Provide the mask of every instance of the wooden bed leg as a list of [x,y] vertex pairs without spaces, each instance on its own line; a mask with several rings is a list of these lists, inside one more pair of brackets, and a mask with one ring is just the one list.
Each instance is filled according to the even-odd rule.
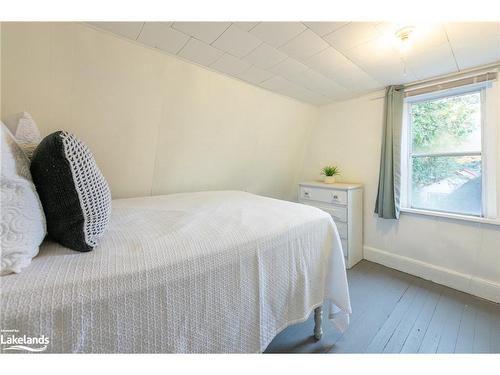
[[315,324],[314,329],[314,337],[316,340],[320,340],[322,336],[322,326],[321,328],[322,322],[322,306],[320,306],[315,309],[314,310],[314,320]]

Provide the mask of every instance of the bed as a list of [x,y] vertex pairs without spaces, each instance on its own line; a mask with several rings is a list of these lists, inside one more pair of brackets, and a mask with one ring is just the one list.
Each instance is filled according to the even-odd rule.
[[341,330],[345,328],[351,311],[343,255],[337,230],[329,215],[316,208],[237,191],[214,191],[114,200],[111,223],[99,246],[90,253],[78,253],[49,241],[44,242],[38,255],[23,273],[0,277],[0,329],[18,331],[18,335],[39,336],[44,335],[50,339],[46,352],[147,353],[161,352],[192,353],[262,352],[276,335],[287,326],[305,320],[314,309],[323,306],[332,322]]

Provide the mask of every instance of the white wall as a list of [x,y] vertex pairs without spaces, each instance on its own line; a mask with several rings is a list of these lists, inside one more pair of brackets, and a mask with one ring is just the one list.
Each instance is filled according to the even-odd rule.
[[2,33],[2,59],[1,105],[3,118],[24,110],[31,113],[44,134],[60,129],[71,131],[88,143],[110,185],[114,198],[212,189],[237,189],[288,199],[294,196],[299,169],[304,155],[305,142],[317,118],[317,108],[215,73],[157,51],[91,28],[85,25],[72,23],[4,23]]
[[341,181],[360,182],[364,184],[364,230],[365,258],[429,279],[448,285],[454,288],[500,302],[500,226],[475,223],[403,213],[399,221],[380,219],[373,214],[377,192],[382,132],[383,104],[383,92],[376,92],[366,96],[322,107],[320,111],[318,125],[313,132],[302,172],[303,179],[319,179],[318,172],[322,166],[332,163],[340,166],[342,172]]

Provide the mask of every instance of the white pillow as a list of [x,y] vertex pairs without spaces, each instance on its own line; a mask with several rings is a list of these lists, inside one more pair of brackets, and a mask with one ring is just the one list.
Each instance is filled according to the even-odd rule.
[[42,138],[40,132],[36,123],[28,112],[21,112],[9,117],[5,120],[5,124],[10,131],[14,136],[14,138],[28,157],[30,160],[37,145],[41,142]]
[[1,122],[1,141],[0,145],[1,153],[0,207],[1,222],[0,237],[0,275],[5,275],[11,273],[18,273],[30,264],[32,258],[38,254],[39,247],[46,235],[46,224],[42,206],[32,180],[29,168],[30,162],[5,125]]

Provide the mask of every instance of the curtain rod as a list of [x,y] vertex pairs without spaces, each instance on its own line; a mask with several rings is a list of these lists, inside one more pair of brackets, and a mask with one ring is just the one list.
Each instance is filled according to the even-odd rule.
[[500,64],[498,63],[493,64],[477,68],[470,69],[433,78],[425,80],[418,81],[404,85],[403,86],[405,90],[410,89],[409,92],[412,89],[420,88],[432,85],[438,83],[443,83],[453,81],[462,78],[468,78],[469,76],[473,76],[480,73],[486,73],[491,70],[500,69]]
[[[468,69],[460,72],[451,73],[446,75],[441,76],[425,80],[418,81],[404,85],[400,85],[405,89],[418,89],[438,83],[443,83],[455,80],[462,78],[467,78],[468,76],[472,76],[479,73],[485,73],[491,70],[500,69],[500,63],[496,62],[498,63],[487,65],[480,67]],[[382,95],[369,100],[372,101],[382,99],[386,96]]]

